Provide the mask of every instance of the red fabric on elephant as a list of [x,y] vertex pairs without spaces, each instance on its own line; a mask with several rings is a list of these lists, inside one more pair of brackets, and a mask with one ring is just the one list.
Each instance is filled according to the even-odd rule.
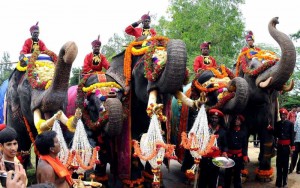
[[100,60],[97,65],[93,63],[93,59],[96,55],[95,56],[92,52],[87,55],[86,56],[84,60],[83,70],[83,74],[88,73],[92,71],[101,71],[103,67],[106,69],[108,69],[110,65],[105,56],[101,54],[97,55],[100,59]]
[[27,54],[32,53],[35,48],[39,48],[39,51],[43,51],[47,50],[47,48],[45,44],[42,40],[39,39],[38,42],[33,42],[32,38],[28,38],[24,43],[24,44],[21,51],[20,50],[20,54]]
[[71,86],[68,90],[68,104],[66,108],[66,116],[69,117],[75,114],[76,106],[77,90],[78,86],[76,84],[75,86]]

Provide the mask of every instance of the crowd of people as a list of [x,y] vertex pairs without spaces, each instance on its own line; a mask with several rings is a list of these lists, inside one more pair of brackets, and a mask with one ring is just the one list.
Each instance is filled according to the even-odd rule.
[[[244,166],[244,164],[249,162],[248,151],[248,136],[243,124],[245,120],[244,116],[237,114],[230,118],[227,126],[224,125],[224,113],[217,109],[212,109],[208,111],[209,128],[210,134],[217,135],[217,141],[218,149],[201,157],[198,188],[223,186],[221,187],[230,188],[232,183],[235,188],[243,187],[240,173]],[[277,150],[276,169],[277,169],[276,184],[277,187],[286,187],[288,174],[293,172],[296,168],[296,173],[300,174],[300,163],[298,158],[300,150],[300,108],[294,108],[289,112],[283,108],[279,111],[281,120],[275,123],[273,131]],[[61,162],[57,156],[60,151],[60,144],[55,131],[47,131],[40,134],[36,137],[35,144],[39,153],[39,158],[36,170],[37,185],[32,185],[29,187],[53,187],[64,188],[71,187],[75,184],[72,178],[72,174]],[[0,183],[5,183],[6,188],[27,187],[28,181],[25,170],[17,157],[18,151],[17,132],[4,124],[0,124],[0,146],[1,150],[0,155],[0,171],[1,177],[7,178]],[[89,74],[95,72],[101,72],[103,68],[108,69],[110,64],[104,55],[100,53],[101,43],[99,35],[98,38],[91,43],[92,47],[92,51],[86,55],[83,64],[83,75]],[[38,22],[30,28],[31,37],[25,41],[19,56],[20,61],[24,62],[25,54],[33,53],[35,51],[43,51],[47,50],[45,43],[39,39],[39,29]],[[137,21],[126,27],[125,31],[128,35],[132,35],[137,39],[143,36],[156,36],[156,31],[150,27],[151,19],[150,14],[145,14]],[[196,57],[193,64],[194,72],[198,73],[209,68],[217,68],[218,65],[214,57],[210,56],[211,42],[203,42],[200,46],[201,55]],[[224,174],[220,173],[220,168],[213,164],[213,159],[218,156],[222,156],[234,160],[235,166],[226,169]],[[254,37],[251,31],[245,37],[247,44],[241,51],[242,52],[249,50],[260,51],[260,48],[254,46]],[[291,163],[289,165],[289,158],[291,150],[293,151]],[[138,27],[141,23],[143,27]],[[9,167],[9,163],[14,164]]]

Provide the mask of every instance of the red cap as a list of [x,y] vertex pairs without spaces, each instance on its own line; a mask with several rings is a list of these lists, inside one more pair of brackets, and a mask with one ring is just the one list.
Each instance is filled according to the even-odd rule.
[[243,115],[237,115],[237,118],[241,120],[239,121],[243,121],[241,122],[245,121],[245,119]]
[[35,30],[39,30],[38,22],[39,23],[38,21],[36,24],[30,27],[30,33],[31,33]]
[[284,108],[282,108],[278,111],[282,114],[288,114],[288,111]]
[[254,42],[254,38],[252,30],[251,32],[250,30],[246,36],[245,35],[245,40],[248,41],[249,40],[253,40]]
[[5,127],[6,129],[6,124],[0,124],[0,131],[4,129]]
[[206,48],[210,49],[211,42],[204,42],[200,45],[200,49]]
[[220,110],[216,109],[210,109],[209,111],[209,115],[216,115],[220,117],[224,117],[224,115]]
[[91,43],[92,47],[99,46],[101,46],[100,35],[98,35],[98,39],[95,40]]
[[149,15],[149,11],[148,14],[144,14],[141,18],[142,22],[143,21],[147,19],[151,20],[151,17]]

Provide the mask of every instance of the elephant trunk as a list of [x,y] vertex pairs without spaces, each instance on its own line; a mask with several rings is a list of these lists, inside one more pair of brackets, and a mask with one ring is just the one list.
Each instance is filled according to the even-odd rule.
[[[276,41],[280,46],[282,52],[281,56],[280,61],[257,77],[256,81],[256,85],[261,87],[272,88],[276,89],[277,90],[281,90],[283,86],[288,80],[293,72],[295,66],[296,58],[296,52],[293,43],[287,35],[281,32],[276,29],[276,24],[278,24],[278,17],[274,17],[270,22],[268,26],[269,32],[270,34]],[[264,83],[260,85],[260,83],[266,81],[267,79],[269,83],[264,86],[263,87]]]
[[228,90],[233,92],[234,91],[235,92],[235,96],[229,101],[226,103],[222,109],[223,112],[228,113],[241,113],[245,108],[248,102],[249,92],[248,84],[246,80],[240,77],[237,77],[230,81],[230,82],[228,85]]
[[67,42],[61,49],[59,53],[58,62],[55,69],[54,76],[52,82],[52,84],[49,89],[44,92],[46,92],[42,99],[41,104],[43,111],[52,111],[60,109],[63,104],[65,103],[67,96],[67,92],[69,84],[68,83],[69,81],[71,68],[74,61],[76,57],[78,52],[78,48],[74,42]]
[[150,82],[147,88],[148,92],[152,90],[158,89],[159,93],[174,93],[182,88],[182,86],[184,82],[186,67],[187,57],[186,47],[185,43],[181,40],[174,39],[170,39],[170,40],[167,45],[167,62],[166,64],[163,72],[159,79],[155,82]]

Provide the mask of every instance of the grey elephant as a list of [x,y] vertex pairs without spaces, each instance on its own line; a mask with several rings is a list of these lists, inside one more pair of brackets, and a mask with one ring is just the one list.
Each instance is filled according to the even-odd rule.
[[249,100],[246,107],[243,112],[245,119],[245,123],[249,134],[258,133],[260,140],[259,168],[256,170],[258,179],[270,179],[273,175],[273,171],[271,165],[271,157],[274,156],[274,140],[272,130],[276,121],[279,121],[278,112],[279,107],[278,96],[282,92],[290,91],[293,87],[293,83],[292,80],[288,86],[286,83],[292,75],[295,66],[296,58],[296,52],[293,43],[287,35],[276,29],[276,26],[279,22],[277,16],[269,22],[268,27],[270,35],[274,38],[281,48],[281,54],[280,59],[278,58],[269,59],[259,56],[262,52],[258,52],[258,57],[252,56],[247,52],[239,56],[236,68],[236,73],[239,77],[243,77],[248,82],[249,88]]
[[[30,161],[30,152],[31,144],[34,143],[35,137],[38,133],[46,131],[52,128],[54,122],[57,118],[64,124],[69,126],[69,128],[74,129],[78,119],[74,118],[70,121],[63,112],[66,106],[68,85],[71,67],[77,55],[78,50],[76,44],[73,42],[67,42],[61,49],[58,56],[53,52],[48,50],[43,52],[36,51],[31,55],[27,67],[24,66],[14,70],[10,77],[6,96],[7,98],[7,102],[6,121],[7,125],[14,128],[18,134],[19,154],[18,154],[26,169]],[[38,65],[36,61],[40,53],[49,55],[52,61],[56,64],[53,74],[48,74],[50,81],[43,81],[42,79],[45,75],[43,70],[39,69],[40,72],[36,72],[39,66],[43,67],[45,65]],[[48,67],[54,66],[53,64],[49,64]],[[68,138],[71,139],[72,135],[71,133]],[[66,125],[63,129],[67,130]]]

